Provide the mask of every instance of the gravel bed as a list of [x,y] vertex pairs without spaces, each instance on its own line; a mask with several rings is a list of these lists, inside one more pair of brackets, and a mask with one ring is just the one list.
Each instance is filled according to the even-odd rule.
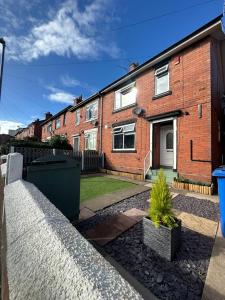
[[204,199],[198,199],[180,194],[174,198],[173,201],[173,208],[189,213],[196,215],[200,217],[206,218],[214,221],[218,221],[219,219],[219,206],[217,203],[213,203],[212,201]]
[[149,202],[146,201],[149,199],[149,191],[144,192],[137,195],[126,199],[120,202],[98,211],[95,216],[76,225],[76,228],[81,231],[85,231],[91,228],[109,218],[121,212],[123,212],[132,208],[135,208],[143,210],[147,209],[149,206]]
[[[134,276],[140,282],[160,299],[201,299],[203,289],[213,245],[215,240],[183,227],[182,230],[182,244],[177,256],[173,262],[169,262],[158,256],[154,251],[143,245],[142,221],[134,226],[114,240],[101,248],[105,251]],[[97,212],[95,216],[75,226],[81,231],[85,231],[104,221],[114,215],[132,208],[144,209],[148,208],[149,191],[147,191],[131,197],[111,206]],[[219,211],[218,204],[212,202],[204,199],[202,200],[183,195],[179,195],[173,199],[173,207],[180,210],[202,217],[216,221],[219,219]]]
[[103,247],[104,250],[136,278],[140,282],[160,299],[187,299],[196,300],[201,298],[210,258],[214,240],[211,238],[207,237],[185,228],[182,228],[182,246],[176,258],[173,262],[169,262],[164,259],[159,257],[154,251],[144,245],[142,241],[142,222],[140,222],[113,241]]

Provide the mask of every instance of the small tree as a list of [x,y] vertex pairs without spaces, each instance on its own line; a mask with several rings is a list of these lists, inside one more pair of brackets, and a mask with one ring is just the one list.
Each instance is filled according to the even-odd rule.
[[63,137],[59,135],[55,135],[54,137],[53,135],[49,141],[49,145],[54,148],[65,149],[72,149],[72,147],[70,146],[66,137]]
[[176,227],[177,225],[176,219],[172,211],[172,197],[170,191],[166,182],[166,178],[163,172],[163,170],[160,170],[156,181],[153,185],[151,193],[151,199],[150,203],[149,216],[152,221],[156,227],[159,227],[161,224],[170,228]]

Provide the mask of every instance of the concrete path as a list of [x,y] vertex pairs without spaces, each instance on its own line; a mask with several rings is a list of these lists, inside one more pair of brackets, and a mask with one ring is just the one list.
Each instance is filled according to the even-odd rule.
[[202,299],[205,300],[224,300],[225,298],[225,238],[222,237],[221,228],[219,225],[217,233],[210,261],[206,280],[205,283]]
[[119,202],[125,199],[136,195],[145,191],[149,190],[149,187],[148,187],[141,185],[137,185],[136,187],[117,191],[115,192],[106,194],[87,201],[85,201],[81,203],[80,208],[81,209],[85,207],[94,212],[98,211],[111,205]]

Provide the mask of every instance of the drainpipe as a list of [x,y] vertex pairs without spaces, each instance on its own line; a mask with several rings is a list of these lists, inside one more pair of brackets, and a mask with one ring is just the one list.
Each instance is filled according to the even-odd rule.
[[99,93],[100,99],[100,145],[99,149],[101,153],[102,151],[102,130],[103,114],[103,98],[101,94],[102,93]]

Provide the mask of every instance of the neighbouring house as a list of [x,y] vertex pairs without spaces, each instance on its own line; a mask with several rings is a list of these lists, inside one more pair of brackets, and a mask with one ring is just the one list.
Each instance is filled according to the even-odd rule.
[[52,114],[48,112],[45,115],[45,120],[40,120],[38,119],[29,124],[26,128],[23,128],[21,129],[15,134],[15,138],[18,140],[23,140],[27,138],[35,138],[39,141],[43,140],[42,139],[42,123],[52,117]]
[[51,137],[55,135],[59,135],[67,138],[68,134],[68,113],[69,109],[73,106],[70,105],[68,106],[59,112],[54,115],[52,115],[44,121],[43,121],[41,125],[42,135],[42,141],[45,142],[52,138]]
[[54,135],[58,135],[65,136],[73,147],[74,151],[91,150],[99,150],[99,136],[98,132],[99,122],[98,123],[99,115],[99,102],[98,95],[94,95],[85,100],[80,97],[74,99],[74,106],[69,106],[59,112],[46,121],[42,123],[42,141],[46,141]]
[[99,118],[100,106],[99,95],[95,94],[87,99],[82,101],[82,98],[75,99],[75,104],[70,110],[71,114],[70,115],[70,125],[71,125],[69,133],[69,138],[70,142],[73,147],[74,151],[91,150],[100,150],[100,142],[99,144],[100,131],[99,126],[100,128]]
[[[147,178],[153,179],[158,169],[163,168],[169,181],[178,176],[187,179],[204,183],[212,183],[212,171],[224,162],[224,137],[225,120],[224,116],[225,102],[225,36],[221,28],[221,15],[215,19],[162,52],[140,65],[133,63],[130,67],[129,72],[102,89],[97,93],[85,100],[78,98],[73,107],[65,109],[68,115],[64,132],[75,151],[80,150],[95,149],[105,154],[105,165],[107,169],[116,171],[120,174],[142,179]],[[56,126],[61,126],[61,120],[55,120],[64,114],[60,112],[54,116],[51,122],[45,123],[45,130],[42,125],[42,139],[47,139],[50,135],[46,136],[43,130],[52,132],[57,133]],[[52,124],[53,120],[59,123]]]

